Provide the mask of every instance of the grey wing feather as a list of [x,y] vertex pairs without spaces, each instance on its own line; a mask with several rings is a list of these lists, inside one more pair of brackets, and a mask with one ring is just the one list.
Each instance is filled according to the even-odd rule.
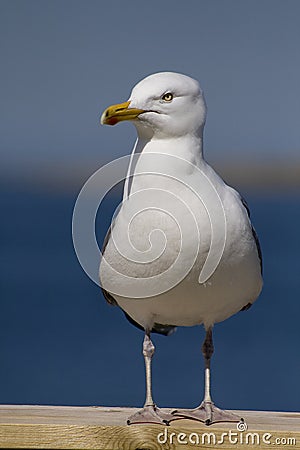
[[[251,223],[251,226],[253,237],[255,241],[258,255],[260,262],[261,275],[263,272],[263,267],[262,252],[260,244],[257,233],[256,233],[255,229]],[[249,218],[250,220],[250,210],[246,200],[239,194],[241,201],[247,212]],[[249,309],[252,305],[252,303],[250,302],[244,306],[240,311],[245,311]]]
[[[263,261],[262,252],[258,236],[255,229],[251,223],[251,225],[253,237],[255,241],[257,249],[258,256],[260,261],[261,275],[263,272]],[[248,214],[249,220],[250,218],[250,210],[246,200],[240,195],[240,199]]]

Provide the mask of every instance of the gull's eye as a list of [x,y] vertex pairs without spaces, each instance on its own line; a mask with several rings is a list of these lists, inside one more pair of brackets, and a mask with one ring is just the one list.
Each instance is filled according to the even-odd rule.
[[173,99],[173,94],[169,92],[167,93],[166,93],[162,96],[162,100],[166,101],[167,102],[171,102]]

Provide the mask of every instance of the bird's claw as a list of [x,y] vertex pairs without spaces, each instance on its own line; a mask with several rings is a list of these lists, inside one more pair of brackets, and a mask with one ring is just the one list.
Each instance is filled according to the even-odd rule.
[[215,406],[213,402],[203,401],[200,406],[194,409],[185,409],[173,410],[171,414],[177,417],[194,420],[200,421],[208,425],[218,422],[237,422],[244,421],[240,417],[234,414],[229,411],[223,410]]
[[154,423],[158,424],[169,425],[170,421],[175,420],[180,418],[176,417],[170,413],[164,411],[160,409],[155,405],[147,405],[143,408],[128,418],[127,425],[142,423]]

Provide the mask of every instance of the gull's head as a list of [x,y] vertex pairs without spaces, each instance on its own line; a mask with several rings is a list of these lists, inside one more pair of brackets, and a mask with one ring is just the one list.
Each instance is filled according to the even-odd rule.
[[200,135],[202,132],[206,116],[206,107],[204,97],[201,89],[197,81],[185,75],[169,72],[163,72],[148,76],[137,84],[133,89],[127,102],[108,107],[103,113],[101,119],[102,124],[113,125],[121,121],[127,120],[131,120],[136,127],[140,136],[147,135],[152,135],[161,138],[179,137],[188,134]]

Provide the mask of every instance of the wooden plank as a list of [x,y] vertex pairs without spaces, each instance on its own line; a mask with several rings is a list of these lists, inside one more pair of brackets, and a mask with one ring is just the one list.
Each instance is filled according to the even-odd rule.
[[169,449],[193,449],[198,448],[207,449],[217,447],[225,450],[230,449],[243,449],[250,448],[255,450],[273,447],[300,450],[300,413],[244,411],[232,411],[245,419],[248,427],[246,431],[238,431],[235,424],[214,424],[208,427],[201,423],[189,420],[180,420],[172,422],[169,427],[158,425],[126,425],[126,420],[129,415],[134,413],[138,409],[132,408],[79,407],[45,406],[0,405],[0,448],[90,449],[144,450]]

